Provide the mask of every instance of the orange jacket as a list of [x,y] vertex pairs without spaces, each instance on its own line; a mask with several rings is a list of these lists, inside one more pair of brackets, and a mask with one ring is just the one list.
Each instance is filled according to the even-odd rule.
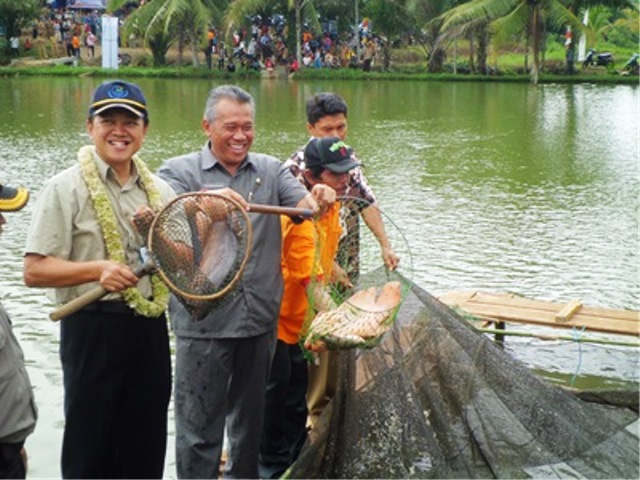
[[294,344],[298,342],[309,308],[306,287],[312,281],[321,281],[326,282],[331,273],[334,259],[342,231],[339,221],[339,205],[337,201],[323,217],[316,221],[305,221],[299,224],[294,224],[289,217],[282,216],[281,220],[283,241],[282,246],[282,270],[284,282],[284,290],[278,324],[278,339],[288,344]]

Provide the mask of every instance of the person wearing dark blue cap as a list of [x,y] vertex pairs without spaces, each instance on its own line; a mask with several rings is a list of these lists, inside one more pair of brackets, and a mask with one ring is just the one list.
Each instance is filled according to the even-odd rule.
[[62,477],[67,478],[162,478],[166,448],[168,406],[171,390],[171,363],[165,310],[168,300],[168,290],[156,276],[138,278],[132,271],[143,263],[139,250],[147,242],[130,223],[131,216],[143,205],[157,210],[175,196],[171,186],[151,173],[137,154],[148,130],[149,116],[145,95],[137,85],[117,80],[104,83],[96,89],[90,102],[86,127],[93,144],[79,149],[78,163],[50,179],[38,195],[25,249],[24,278],[27,286],[53,288],[55,303],[65,303],[101,284],[109,293],[106,297],[62,319],[60,348],[65,390],[65,423],[62,451]]

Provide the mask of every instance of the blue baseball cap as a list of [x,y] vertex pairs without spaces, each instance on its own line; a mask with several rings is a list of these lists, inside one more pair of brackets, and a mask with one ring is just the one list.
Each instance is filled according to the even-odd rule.
[[89,109],[89,116],[92,117],[112,108],[123,108],[129,110],[137,116],[148,121],[148,113],[146,103],[146,99],[140,87],[134,84],[120,80],[116,80],[103,83],[95,91]]

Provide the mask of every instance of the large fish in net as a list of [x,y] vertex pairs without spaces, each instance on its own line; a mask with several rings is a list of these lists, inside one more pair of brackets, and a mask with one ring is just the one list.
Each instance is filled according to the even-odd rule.
[[[316,351],[375,347],[393,324],[397,310],[408,290],[408,279],[413,278],[413,260],[410,247],[400,228],[377,206],[352,197],[338,197],[341,204],[340,217],[341,235],[335,261],[339,276],[346,275],[354,284],[353,288],[347,290],[342,284],[327,282],[312,277],[311,283],[324,283],[338,307],[329,311],[318,309],[311,301],[307,318],[303,328],[305,348]],[[360,228],[360,214],[364,208],[377,208],[384,221],[384,227],[389,242],[400,258],[400,265],[397,271],[390,271],[384,268],[378,240],[374,236],[368,228]],[[360,272],[368,272],[374,270],[384,270],[385,274],[374,278],[366,275],[360,277]],[[322,239],[317,239],[317,251],[322,250]]]

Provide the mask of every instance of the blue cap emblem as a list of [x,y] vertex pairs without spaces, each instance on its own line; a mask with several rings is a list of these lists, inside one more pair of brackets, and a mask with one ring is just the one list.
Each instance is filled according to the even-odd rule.
[[109,98],[114,98],[119,99],[128,97],[129,93],[124,84],[116,83],[112,85],[107,94]]

